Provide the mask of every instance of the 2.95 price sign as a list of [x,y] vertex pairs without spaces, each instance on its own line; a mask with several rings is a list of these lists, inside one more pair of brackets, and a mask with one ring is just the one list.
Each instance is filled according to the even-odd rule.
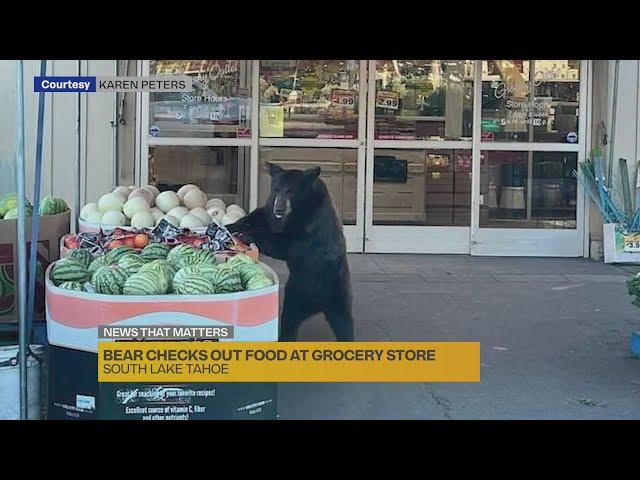
[[332,90],[330,99],[332,104],[345,108],[349,108],[353,109],[355,106],[355,92],[350,90],[339,89]]
[[399,108],[399,96],[396,92],[380,91],[376,95],[376,108],[382,108],[396,110]]
[[624,235],[624,252],[635,253],[640,251],[640,234],[634,234],[630,235]]

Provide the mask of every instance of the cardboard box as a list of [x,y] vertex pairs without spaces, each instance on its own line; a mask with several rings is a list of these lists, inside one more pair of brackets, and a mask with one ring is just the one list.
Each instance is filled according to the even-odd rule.
[[273,420],[277,418],[277,383],[204,383],[182,384],[120,383],[97,383],[98,358],[96,353],[77,350],[51,345],[49,349],[48,361],[50,365],[49,398],[47,419],[52,420],[249,420]]
[[[17,295],[15,290],[17,253],[17,219],[0,220],[0,322],[13,323],[18,321],[17,302]],[[70,231],[70,211],[57,215],[41,216],[40,221],[40,226],[38,252],[38,260],[40,264],[38,271],[38,281],[36,285],[35,320],[44,320],[45,314],[45,298],[44,273],[49,264],[59,258],[59,240]],[[26,234],[28,240],[31,235],[31,217],[27,217]],[[30,242],[27,240],[27,257],[29,257]]]
[[604,263],[629,263],[636,264],[640,263],[640,234],[626,234],[620,226],[616,224],[608,223],[603,225]]

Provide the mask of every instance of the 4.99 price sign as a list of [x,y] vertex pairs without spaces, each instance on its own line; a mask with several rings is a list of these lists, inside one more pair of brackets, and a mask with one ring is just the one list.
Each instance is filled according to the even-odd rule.
[[349,108],[353,109],[355,106],[355,92],[351,90],[337,89],[332,90],[330,99],[332,104],[345,108]]

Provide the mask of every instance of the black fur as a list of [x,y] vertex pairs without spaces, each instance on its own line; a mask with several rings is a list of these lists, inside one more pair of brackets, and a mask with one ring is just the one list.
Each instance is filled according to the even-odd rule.
[[[272,179],[271,194],[265,204],[234,224],[228,226],[230,231],[240,234],[257,245],[261,253],[287,262],[290,273],[285,289],[284,305],[281,320],[280,341],[295,341],[301,323],[311,315],[323,312],[338,341],[353,341],[352,295],[349,269],[346,256],[346,245],[341,221],[337,216],[330,195],[324,182],[319,178],[320,168],[305,170],[284,170],[277,166],[270,165]],[[278,219],[276,213],[283,214],[286,205],[288,214]]]

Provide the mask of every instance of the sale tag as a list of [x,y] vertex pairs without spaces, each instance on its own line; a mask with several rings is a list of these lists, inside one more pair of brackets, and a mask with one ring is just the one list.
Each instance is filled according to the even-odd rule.
[[351,90],[339,89],[332,89],[330,99],[332,104],[342,107],[354,109],[355,105],[355,92]]
[[624,235],[624,251],[626,252],[633,253],[640,252],[640,234],[632,234],[630,235]]
[[394,92],[384,91],[378,91],[376,95],[376,107],[394,110],[398,110],[399,106],[399,97],[398,93]]

